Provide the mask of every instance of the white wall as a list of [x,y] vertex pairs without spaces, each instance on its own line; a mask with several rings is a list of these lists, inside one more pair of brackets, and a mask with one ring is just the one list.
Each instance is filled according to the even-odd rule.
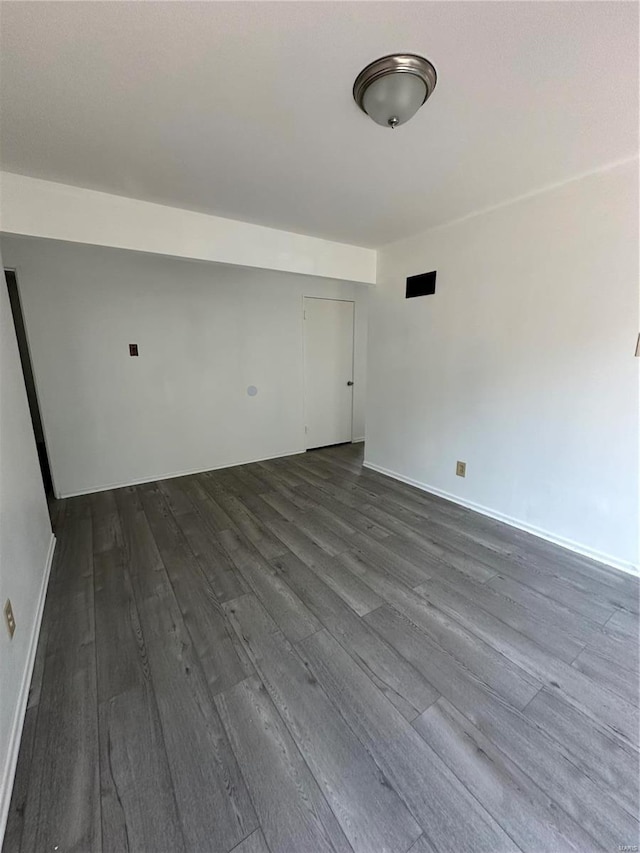
[[0,171],[0,231],[10,233],[149,252],[165,255],[312,275],[371,284],[375,282],[376,266],[375,250],[171,207]]
[[0,606],[3,610],[7,598],[11,599],[16,622],[16,629],[13,639],[9,639],[3,616],[0,628],[0,844],[4,833],[35,649],[53,541],[19,357],[6,285],[3,275],[0,281]]
[[[638,563],[638,396],[640,360],[633,357],[638,328],[638,162],[603,171],[536,196],[385,247],[378,257],[378,283],[370,307],[366,462],[504,517],[623,566]],[[405,301],[405,276],[436,269],[436,295]],[[467,479],[455,477],[455,460],[467,461]]]
[[[56,494],[68,495],[180,473],[215,468],[304,450],[302,302],[304,295],[352,299],[356,301],[355,439],[363,436],[367,296],[371,287],[304,276],[195,262],[105,248],[3,235],[1,243],[6,266],[16,267]],[[129,357],[128,344],[139,344],[139,358]],[[258,395],[250,398],[245,391],[250,384],[258,387]]]

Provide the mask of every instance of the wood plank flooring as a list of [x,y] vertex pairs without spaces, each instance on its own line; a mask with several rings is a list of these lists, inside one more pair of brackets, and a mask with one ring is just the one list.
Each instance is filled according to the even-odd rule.
[[638,580],[368,470],[361,466],[362,445],[346,446],[57,502],[54,513],[58,543],[37,655],[3,853],[179,853],[433,853],[437,851],[585,853],[639,844],[638,643]]

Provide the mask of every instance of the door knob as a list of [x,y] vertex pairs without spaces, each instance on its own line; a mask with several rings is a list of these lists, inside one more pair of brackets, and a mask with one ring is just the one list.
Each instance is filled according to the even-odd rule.
[[354,382],[350,380],[347,382],[347,386],[353,386],[354,384]]

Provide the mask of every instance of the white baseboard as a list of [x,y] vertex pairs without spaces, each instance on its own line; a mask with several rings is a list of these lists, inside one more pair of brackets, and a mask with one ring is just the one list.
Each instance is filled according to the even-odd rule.
[[86,488],[84,490],[60,494],[56,494],[56,498],[62,499],[97,493],[105,491],[169,479],[186,476],[243,465],[283,458],[290,456],[304,454],[307,450],[296,450],[272,456],[267,456],[240,461],[236,461],[215,466],[160,474],[154,476]]
[[640,566],[620,560],[615,557],[593,549],[585,545],[555,534],[504,514],[500,512],[431,486],[370,462],[364,461],[363,466],[377,472],[413,486],[419,489],[457,504],[531,534],[571,551],[637,577],[640,576]]
[[41,625],[45,601],[56,542],[55,537],[52,533],[48,550],[45,568],[38,600],[35,618],[29,643],[28,653],[11,730],[8,753],[3,770],[0,788],[0,847],[4,837],[9,811],[23,728]]

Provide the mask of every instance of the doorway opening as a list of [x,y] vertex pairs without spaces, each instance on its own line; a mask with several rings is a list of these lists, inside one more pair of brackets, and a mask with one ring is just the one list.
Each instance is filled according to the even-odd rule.
[[4,270],[18,346],[24,380],[39,460],[44,488],[49,504],[54,497],[53,484],[42,423],[41,416],[30,355],[16,274],[14,270]]
[[354,334],[355,305],[353,301],[327,298],[303,297],[304,348],[304,403],[306,450],[350,442],[353,440]]

